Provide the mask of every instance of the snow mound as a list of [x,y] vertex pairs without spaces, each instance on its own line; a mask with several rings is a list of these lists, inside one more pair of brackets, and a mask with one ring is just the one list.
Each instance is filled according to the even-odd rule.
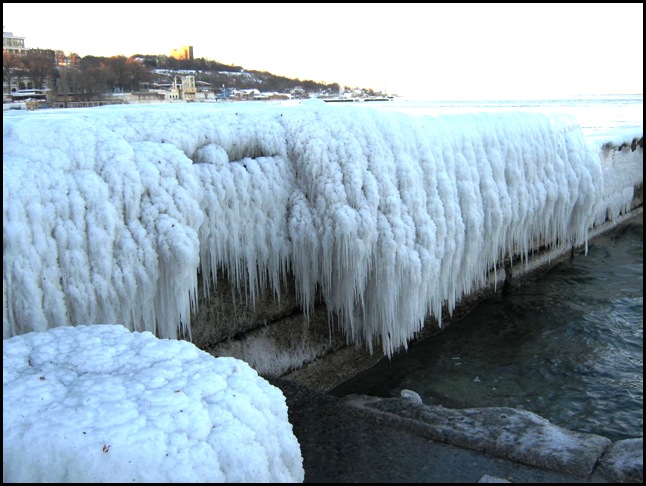
[[304,476],[300,447],[289,423],[285,399],[281,391],[267,382],[244,362],[233,358],[215,358],[185,341],[159,339],[149,332],[131,332],[121,325],[62,326],[48,331],[27,333],[3,341],[3,482],[303,482]]

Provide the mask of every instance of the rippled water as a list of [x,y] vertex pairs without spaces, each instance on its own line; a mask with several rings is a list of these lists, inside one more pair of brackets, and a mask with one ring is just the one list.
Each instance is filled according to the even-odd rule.
[[426,403],[454,408],[496,406],[520,407],[535,412],[558,425],[574,430],[602,435],[614,440],[643,436],[643,215],[632,219],[616,233],[595,240],[590,244],[588,255],[578,254],[554,267],[550,272],[528,286],[503,296],[483,302],[462,320],[447,327],[442,333],[409,347],[408,351],[397,355],[390,361],[386,357],[374,367],[336,388],[333,393],[340,396],[355,393],[386,397],[397,396],[403,388],[417,391]]

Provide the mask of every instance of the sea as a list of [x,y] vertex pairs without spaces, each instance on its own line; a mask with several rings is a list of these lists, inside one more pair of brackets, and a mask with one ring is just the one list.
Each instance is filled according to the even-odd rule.
[[[529,410],[566,429],[601,435],[614,440],[643,437],[643,215],[636,215],[612,233],[592,240],[587,254],[579,253],[560,263],[528,286],[482,302],[465,317],[434,336],[413,344],[390,359],[385,357],[374,366],[334,389],[333,395],[364,394],[383,397],[399,396],[403,388],[417,392],[426,404],[457,408],[509,406]],[[600,95],[557,100],[437,101],[401,101],[365,103],[371,109],[396,110],[425,115],[510,110],[568,113],[577,117],[586,136],[601,139],[618,132],[643,133],[643,95]]]
[[602,138],[616,131],[626,132],[643,129],[643,94],[628,94],[626,95],[608,95],[582,96],[559,99],[527,100],[491,100],[441,101],[401,100],[397,98],[393,101],[354,103],[351,106],[403,112],[419,115],[436,115],[460,113],[510,111],[548,112],[575,115],[584,133],[591,138]]

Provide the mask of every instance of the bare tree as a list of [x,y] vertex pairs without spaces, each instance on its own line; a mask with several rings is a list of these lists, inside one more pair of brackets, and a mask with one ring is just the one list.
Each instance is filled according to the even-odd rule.
[[47,79],[55,74],[55,54],[53,50],[43,49],[30,49],[22,58],[22,62],[27,73],[27,74],[31,79],[35,89],[42,89]]
[[13,53],[7,51],[3,53],[3,85],[5,81],[7,84],[8,94],[10,95],[12,91],[12,80],[16,78],[20,69],[22,68],[22,63],[19,56]]
[[150,81],[152,77],[150,70],[146,67],[144,63],[137,59],[132,57],[127,60],[127,65],[130,71],[131,81],[131,90],[138,90],[140,86],[140,83]]
[[68,68],[64,67],[59,67],[58,69],[59,73],[58,82],[56,86],[56,94],[59,101],[62,100],[66,107],[69,95],[70,95],[69,78]]
[[113,75],[112,71],[106,68],[98,67],[89,67],[81,71],[81,75],[79,83],[79,91],[83,93],[86,99],[90,99],[98,95],[111,92],[111,87],[113,83]]
[[124,56],[112,56],[107,61],[107,66],[111,69],[114,76],[114,83],[115,87],[121,91],[125,90],[127,84],[129,84],[129,71],[126,63],[128,59]]
[[107,60],[106,64],[112,71],[114,75],[114,84],[120,91],[130,91],[138,89],[140,82],[147,81],[151,78],[149,70],[144,64],[134,57],[127,58],[124,56],[113,56]]
[[66,80],[69,87],[69,92],[76,97],[83,96],[84,93],[83,76],[81,72],[78,68],[74,67],[68,67],[65,71],[66,76]]

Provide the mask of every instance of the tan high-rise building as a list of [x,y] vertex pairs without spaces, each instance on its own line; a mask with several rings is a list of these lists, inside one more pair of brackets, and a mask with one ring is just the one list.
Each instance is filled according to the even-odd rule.
[[180,60],[193,60],[193,46],[183,46],[180,48],[171,50],[170,57]]

